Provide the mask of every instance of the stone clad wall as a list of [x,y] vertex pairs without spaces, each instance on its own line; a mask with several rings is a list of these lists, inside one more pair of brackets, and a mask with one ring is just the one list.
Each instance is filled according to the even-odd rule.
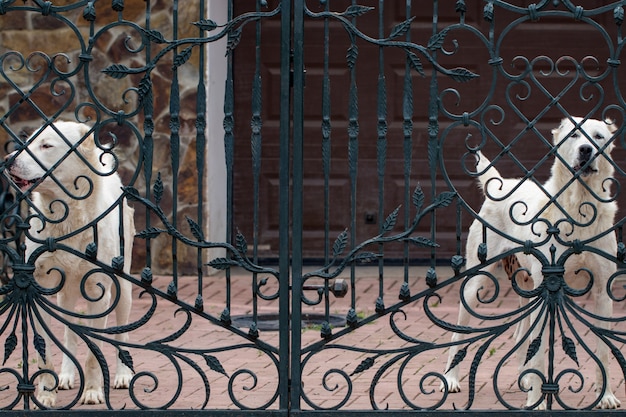
[[[146,27],[146,1],[118,1],[124,8],[121,12],[113,10],[111,1],[95,1],[94,49],[90,57],[80,57],[81,41],[88,45],[91,25],[84,17],[86,1],[54,0],[54,6],[63,7],[78,4],[82,6],[60,13],[70,22],[78,27],[79,35],[64,21],[41,11],[10,11],[0,17],[0,53],[3,57],[0,84],[0,142],[5,145],[13,133],[28,132],[41,125],[42,114],[49,118],[61,109],[61,118],[76,120],[75,111],[82,117],[105,120],[119,112],[138,129],[136,135],[130,128],[118,126],[112,119],[99,135],[103,141],[108,139],[107,131],[113,131],[119,140],[120,173],[127,184],[140,162],[140,140],[143,136],[144,114],[138,107],[137,95],[128,89],[138,86],[142,74],[115,79],[103,73],[102,69],[114,64],[122,64],[130,68],[142,67],[145,63],[146,49],[141,42],[140,33],[129,24],[113,25],[103,32],[102,28],[121,19]],[[180,131],[178,213],[180,229],[188,233],[184,215],[197,219],[198,191],[195,142],[196,102],[199,68],[199,48],[195,48],[191,57],[178,71],[180,103]],[[152,182],[160,172],[165,187],[162,205],[170,217],[173,204],[172,175],[172,153],[170,147],[170,94],[173,56],[170,52],[158,64],[152,75],[154,95],[154,156],[152,162]],[[172,2],[167,0],[151,0],[150,28],[159,31],[168,40],[173,38],[173,17]],[[185,0],[178,13],[178,38],[198,36],[198,29],[190,23],[200,20],[197,0]],[[155,273],[168,273],[172,271],[171,239],[162,236],[152,241],[152,267]],[[67,81],[54,82],[55,75],[46,72],[46,57],[52,58],[56,69],[72,72],[82,60],[89,60],[88,76],[81,71]],[[178,244],[178,272],[183,273],[196,272],[197,251]],[[133,268],[138,271],[146,265],[146,248],[143,240],[136,239]],[[146,211],[141,207],[136,210],[136,229],[141,230],[146,224]],[[134,186],[142,192],[146,189],[145,177],[142,166]],[[163,47],[152,43],[149,51],[153,57]],[[29,0],[24,4],[35,10],[37,6]],[[22,6],[22,0],[13,3],[17,7]],[[161,226],[153,219],[153,226]]]

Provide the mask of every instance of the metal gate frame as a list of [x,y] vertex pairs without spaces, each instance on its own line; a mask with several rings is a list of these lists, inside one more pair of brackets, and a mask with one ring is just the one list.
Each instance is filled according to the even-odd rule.
[[[438,77],[449,78],[456,82],[469,81],[479,76],[462,67],[448,69],[439,63],[438,56],[448,54],[442,46],[451,27],[440,29],[437,20],[438,1],[434,1],[433,32],[427,46],[410,42],[411,17],[394,27],[387,36],[382,32],[378,38],[368,36],[357,28],[355,20],[374,9],[353,1],[347,9],[337,12],[330,9],[331,0],[320,0],[322,11],[314,12],[309,9],[305,0],[282,1],[269,12],[259,12],[268,3],[264,0],[258,0],[255,12],[236,17],[231,15],[218,34],[203,37],[167,40],[155,30],[141,29],[145,48],[154,43],[167,45],[142,68],[129,68],[115,62],[104,71],[114,79],[140,74],[141,79],[137,88],[141,104],[138,108],[147,114],[144,125],[145,135],[138,134],[138,140],[144,141],[142,149],[148,186],[140,192],[132,187],[125,188],[125,195],[158,216],[166,226],[161,230],[147,223],[138,236],[149,241],[161,234],[171,238],[173,255],[179,245],[184,244],[198,251],[198,281],[202,287],[203,278],[201,252],[216,247],[226,250],[228,256],[213,259],[207,264],[216,269],[225,269],[229,280],[231,269],[237,266],[251,274],[255,286],[258,274],[268,274],[278,280],[279,332],[278,347],[270,345],[259,339],[252,325],[248,333],[233,327],[228,305],[219,317],[205,312],[201,290],[193,305],[178,298],[178,276],[175,271],[173,282],[164,290],[152,287],[152,274],[148,266],[138,276],[122,274],[118,266],[95,261],[88,250],[78,255],[90,260],[112,275],[132,282],[156,299],[165,300],[191,316],[205,319],[213,325],[228,330],[248,343],[276,359],[278,384],[276,394],[278,409],[261,408],[254,410],[119,410],[93,411],[94,415],[107,413],[130,414],[141,416],[151,414],[193,416],[205,414],[231,416],[328,416],[344,414],[363,416],[378,414],[397,416],[412,414],[418,410],[384,410],[372,399],[372,410],[344,410],[345,401],[328,408],[309,403],[310,410],[303,407],[305,396],[302,383],[305,354],[321,353],[326,347],[352,331],[374,321],[401,314],[404,306],[439,297],[438,291],[478,274],[478,269],[463,272],[464,257],[459,244],[456,255],[447,261],[454,273],[442,279],[437,275],[436,210],[453,206],[456,210],[458,225],[457,236],[459,243],[464,235],[460,222],[462,216],[478,216],[457,192],[454,184],[446,177],[446,189],[442,192],[435,186],[444,160],[442,144],[455,126],[486,128],[486,121],[480,120],[489,104],[488,100],[471,113],[453,114],[442,105]],[[176,93],[178,69],[186,63],[193,51],[224,37],[230,41],[227,52],[229,63],[224,116],[226,151],[225,160],[232,162],[233,141],[232,112],[234,106],[232,52],[240,40],[240,27],[248,23],[258,23],[278,14],[281,20],[280,99],[280,127],[279,226],[280,244],[277,270],[260,266],[255,256],[251,260],[246,252],[247,244],[241,235],[228,236],[225,242],[213,242],[204,237],[201,208],[197,220],[189,218],[181,222],[191,230],[192,237],[184,235],[175,215],[173,220],[164,215],[159,205],[163,184],[160,178],[151,178],[151,141],[154,128],[150,106],[154,99],[151,72],[162,57],[171,52],[175,77],[171,90]],[[405,52],[407,72],[424,73],[423,59],[432,70],[429,81],[428,148],[430,195],[420,189],[410,190],[410,169],[406,176],[405,213],[403,219],[399,210],[383,214],[383,195],[379,193],[380,205],[380,233],[364,242],[356,242],[355,235],[356,221],[331,244],[327,264],[312,272],[305,272],[303,228],[304,202],[304,104],[307,98],[305,83],[305,23],[307,19],[331,20],[342,25],[355,45],[357,39],[385,48],[395,48]],[[317,278],[323,281],[320,294],[329,297],[331,281],[344,269],[351,272],[351,285],[355,282],[354,272],[359,262],[374,262],[380,275],[381,292],[375,306],[375,312],[364,318],[357,318],[353,303],[347,315],[348,329],[334,334],[328,322],[329,311],[326,309],[319,342],[308,346],[303,345],[301,331],[305,288],[310,280]],[[625,43],[621,37],[621,25],[623,21],[623,1],[588,11],[567,1],[560,2],[567,10],[550,11],[550,2],[546,0],[523,8],[501,1],[486,1],[483,8],[483,18],[492,22],[497,8],[519,14],[519,21],[535,21],[543,17],[571,17],[603,30],[593,19],[596,15],[612,13],[618,30],[619,46],[613,49],[606,73],[599,80],[593,79],[589,83],[614,79],[614,89],[619,92],[617,72],[621,50]],[[409,264],[404,265],[405,277],[398,301],[386,306],[382,286],[385,267],[383,246],[391,241],[419,247],[431,256],[421,292],[411,294],[409,290]],[[379,81],[378,165],[381,181],[385,174],[387,131],[385,82]],[[348,140],[352,165],[358,158],[359,123],[356,98],[356,86],[350,85]],[[28,9],[45,15],[65,12],[71,8],[56,7],[50,2],[34,0],[34,6],[13,5],[14,1],[0,1],[0,14]],[[606,260],[623,267],[626,248],[621,241],[623,220],[614,225],[620,239],[616,254],[600,253]],[[203,149],[205,123],[203,111],[205,89],[199,87],[197,134],[199,149]],[[179,143],[178,96],[173,94],[171,106],[173,111],[169,134],[173,144]],[[403,126],[406,140],[409,145],[413,128],[410,106],[414,97],[407,93],[407,113]],[[472,334],[480,333],[481,329],[467,328],[461,329],[443,319],[438,320],[432,311],[428,317],[437,325],[448,330],[462,330]],[[532,251],[527,247],[517,247],[490,258],[485,254],[483,263],[490,264],[498,262],[508,255]],[[254,103],[252,133],[253,139],[259,139],[261,121],[259,103]],[[496,72],[502,62],[493,41],[481,34],[491,49],[490,63]],[[466,1],[460,0],[454,4],[461,21],[453,27],[473,29],[465,23]],[[528,415],[528,411],[508,410],[478,411],[482,415]],[[85,20],[95,19],[93,2],[77,2],[83,10]],[[209,33],[221,26],[208,19],[195,23]],[[431,226],[427,237],[417,236],[416,227],[421,220]],[[624,341],[621,332],[606,332],[607,343]],[[128,115],[111,113],[108,122],[128,123]],[[33,394],[34,385],[25,383],[18,388],[25,398]],[[347,52],[347,66],[354,67],[358,52],[350,48]],[[622,370],[626,374],[626,364],[615,345],[610,344]],[[619,105],[606,107],[623,115],[626,104],[620,94]],[[35,410],[15,411],[5,411],[7,416],[36,415]],[[451,410],[437,410],[436,406],[427,413],[445,416],[459,413]],[[121,15],[124,8],[124,0],[112,0],[112,8]],[[219,369],[221,365],[213,356],[204,356],[212,370]],[[454,343],[429,344],[425,349],[448,348]],[[230,184],[228,202],[233,203],[231,165],[227,180]],[[22,291],[11,284],[10,288],[3,286],[2,295]],[[360,364],[352,363],[353,367],[374,365],[371,355]],[[565,410],[557,413],[564,416],[579,415],[580,410]],[[523,118],[537,135],[542,136],[534,127],[537,121]],[[52,416],[66,415],[67,411],[50,410],[45,413]],[[16,270],[33,279],[32,272],[16,266]],[[545,396],[550,399],[558,395],[546,386]],[[19,258],[20,251],[4,248],[4,254],[10,252]],[[553,97],[550,107],[558,107],[559,96]],[[81,65],[88,66],[89,54],[84,54]],[[466,143],[468,155],[485,144],[473,148]],[[178,154],[174,151],[175,171],[179,168]],[[506,323],[498,326],[498,332],[512,326]],[[260,94],[261,84],[254,84],[254,93]],[[398,232],[393,228],[404,220],[404,224]],[[59,250],[51,240],[49,251]],[[351,172],[352,184],[356,183],[356,172]],[[386,2],[379,0],[377,5],[383,10]],[[199,169],[204,167],[202,157],[198,157]],[[442,373],[432,374],[435,379],[443,379]],[[355,200],[355,184],[349,190]],[[420,409],[407,400],[405,406]],[[380,352],[363,350],[375,357]],[[504,145],[501,152],[508,154],[510,149]],[[577,241],[576,251],[588,249],[580,246]],[[216,348],[208,353],[225,353]],[[449,123],[442,131],[442,119]],[[233,229],[232,218],[229,214],[229,226]],[[618,133],[623,140],[623,126]],[[124,345],[111,343],[122,350]],[[343,254],[350,242],[348,254]],[[556,271],[556,279],[563,279]],[[254,298],[259,295],[255,287]],[[203,355],[209,355],[204,351],[197,351]],[[412,215],[409,208],[418,212]],[[400,353],[410,353],[408,348]],[[330,127],[323,124],[322,130]],[[256,305],[253,314],[257,317]],[[336,260],[340,267],[333,264]]]

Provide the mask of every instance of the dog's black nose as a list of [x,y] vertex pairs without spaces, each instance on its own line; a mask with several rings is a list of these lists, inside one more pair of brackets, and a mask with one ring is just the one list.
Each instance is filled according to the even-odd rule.
[[587,161],[590,159],[593,152],[593,147],[590,145],[581,145],[579,149],[579,159],[582,161]]

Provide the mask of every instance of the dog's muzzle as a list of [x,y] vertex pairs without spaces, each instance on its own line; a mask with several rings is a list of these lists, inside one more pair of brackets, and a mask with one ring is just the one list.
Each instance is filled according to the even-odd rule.
[[5,159],[4,169],[4,173],[7,178],[11,181],[18,187],[20,191],[25,192],[29,188],[39,182],[42,178],[37,178],[29,180],[22,178],[14,173],[15,161],[9,161],[10,154]]
[[594,155],[593,148],[591,145],[583,145],[579,147],[578,154],[578,163],[572,168],[577,172],[581,172],[581,176],[587,176],[593,173],[597,172],[597,170],[594,165],[595,165],[595,161],[590,161]]

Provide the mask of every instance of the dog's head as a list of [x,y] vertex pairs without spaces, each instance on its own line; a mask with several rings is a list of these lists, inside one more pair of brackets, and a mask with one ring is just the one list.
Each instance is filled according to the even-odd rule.
[[72,192],[79,191],[78,195],[82,195],[84,190],[92,188],[89,184],[91,177],[94,173],[94,167],[103,166],[98,157],[95,142],[88,126],[80,123],[59,121],[30,136],[26,142],[26,146],[10,154],[6,158],[7,163],[6,170],[9,177],[22,192],[35,191],[44,194],[59,195],[59,190],[64,188]]
[[613,175],[614,169],[609,159],[610,153],[614,147],[613,138],[616,128],[614,123],[610,120],[603,121],[592,119],[585,120],[579,117],[563,119],[559,127],[552,130],[554,146],[557,150],[557,166],[561,166],[560,161],[567,166],[566,170],[573,174],[580,173],[580,177],[587,179],[591,176],[600,173],[603,179]]

